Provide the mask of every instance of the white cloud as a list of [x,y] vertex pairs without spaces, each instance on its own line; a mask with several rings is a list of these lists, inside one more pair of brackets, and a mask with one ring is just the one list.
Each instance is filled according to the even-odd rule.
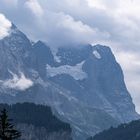
[[7,19],[6,18],[3,14],[0,14],[0,39],[1,39],[9,35],[9,32],[12,25],[10,21]]
[[20,76],[19,76],[15,74],[11,73],[13,76],[13,78],[6,81],[3,81],[3,85],[8,88],[10,88],[23,91],[31,87],[32,85],[33,87],[33,83],[30,79],[26,78],[24,74],[22,73],[20,73]]
[[124,71],[125,80],[127,87],[131,94],[131,95],[133,98],[134,103],[136,103],[137,107],[136,105],[136,110],[140,113],[140,86],[139,87],[140,83],[140,79],[139,81],[140,77],[140,57],[139,52],[134,52],[136,51],[132,52],[130,51],[126,52],[122,52],[122,51],[120,52],[116,52],[117,60],[122,63],[120,63]]
[[34,15],[35,13],[35,15],[40,17],[41,16],[43,15],[43,10],[41,6],[40,5],[37,0],[29,0],[25,2],[25,6],[31,10],[31,13],[32,11]]
[[98,8],[96,9],[101,9],[105,10],[106,8],[106,6],[99,0],[93,0],[95,1],[91,0],[86,0],[88,1],[88,5],[91,7]]
[[61,26],[63,26],[65,28],[70,28],[68,29],[72,30],[76,32],[83,33],[89,33],[87,32],[92,33],[94,32],[92,28],[91,29],[88,25],[84,25],[81,21],[74,21],[74,19],[70,16],[66,15],[64,19],[60,25]]
[[[105,32],[102,32],[97,29],[98,28],[93,28],[85,24],[81,21],[76,20],[72,17],[63,13],[55,13],[51,12],[50,14],[51,15],[47,17],[46,20],[47,21],[43,28],[44,29],[46,29],[45,28],[47,24],[48,29],[44,30],[45,31],[46,32],[47,40],[48,44],[51,46],[59,47],[60,46],[69,46],[75,44],[80,44],[93,43],[93,39],[94,41],[98,39],[100,39],[101,40],[109,37],[110,36],[109,33]],[[43,38],[44,40],[46,39],[44,38]]]
[[118,52],[120,53],[116,54],[119,61],[121,61],[121,63],[124,69],[130,72],[138,72],[140,68],[140,63],[139,59],[140,61],[140,57],[139,53],[135,52]]

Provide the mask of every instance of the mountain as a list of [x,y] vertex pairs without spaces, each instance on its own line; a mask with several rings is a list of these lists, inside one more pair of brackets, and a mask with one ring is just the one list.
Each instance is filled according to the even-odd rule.
[[89,138],[89,140],[139,140],[140,138],[140,120],[136,120],[138,121],[133,121],[130,123],[126,124],[122,124],[116,128],[111,127],[110,129],[106,130],[105,130],[102,132],[96,135],[92,138]]
[[19,102],[31,102],[50,106],[55,115],[60,119],[71,124],[73,139],[79,139],[83,140],[90,136],[92,136],[99,132],[112,126],[115,126],[121,123],[128,122],[139,118],[139,115],[136,113],[134,104],[124,82],[124,78],[122,70],[120,66],[117,62],[110,48],[106,46],[98,45],[93,46],[88,44],[84,45],[66,46],[59,47],[57,50],[47,45],[44,42],[40,41],[33,43],[13,24],[8,36],[0,40],[0,103],[4,103],[13,104]]
[[49,106],[36,105],[32,103],[22,103],[24,104],[17,103],[19,104],[10,105],[10,106],[6,104],[0,104],[0,109],[1,111],[4,107],[8,112],[8,116],[13,119],[13,122],[18,130],[21,132],[22,136],[20,140],[33,140],[31,139],[38,140],[72,140],[71,135],[71,129],[69,124],[63,122],[58,119],[53,115],[51,110]]

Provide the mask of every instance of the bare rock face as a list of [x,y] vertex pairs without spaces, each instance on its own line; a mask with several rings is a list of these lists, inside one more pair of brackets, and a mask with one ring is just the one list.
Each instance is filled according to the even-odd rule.
[[36,43],[32,44],[30,40],[13,25],[10,35],[0,40],[0,102],[3,103],[30,102],[41,104],[46,104],[52,107],[54,113],[61,119],[71,124],[73,131],[73,138],[78,140],[83,139],[95,134],[100,131],[123,122],[128,122],[139,118],[139,115],[136,113],[134,105],[125,84],[122,70],[120,66],[116,61],[114,56],[112,53],[110,48],[105,46],[99,45],[93,46],[89,45],[85,45],[62,47],[55,52],[52,51],[53,49],[40,41]]

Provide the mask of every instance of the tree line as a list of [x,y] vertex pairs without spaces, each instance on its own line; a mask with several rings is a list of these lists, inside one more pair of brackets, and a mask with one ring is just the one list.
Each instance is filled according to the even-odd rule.
[[89,139],[90,140],[140,140],[140,120],[135,120],[137,121],[133,121],[127,124],[122,124],[117,127],[118,128],[111,127],[110,129],[106,130],[105,130],[102,132]]

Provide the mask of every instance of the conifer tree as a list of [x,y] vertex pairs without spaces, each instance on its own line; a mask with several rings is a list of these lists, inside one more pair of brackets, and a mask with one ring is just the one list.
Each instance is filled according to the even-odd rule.
[[13,127],[15,126],[11,123],[12,120],[8,118],[8,117],[6,109],[4,109],[1,111],[0,118],[0,140],[13,140],[17,139],[21,137],[21,133],[17,130]]

